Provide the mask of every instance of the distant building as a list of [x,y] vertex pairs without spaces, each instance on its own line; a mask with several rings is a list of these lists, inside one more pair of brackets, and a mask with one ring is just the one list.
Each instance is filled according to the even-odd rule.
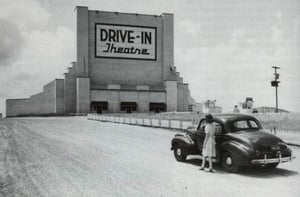
[[216,100],[206,100],[208,101],[204,102],[202,109],[202,112],[205,113],[222,113],[222,107],[218,106],[216,106]]
[[189,111],[195,112],[199,112],[202,113],[203,111],[203,103],[193,103],[195,104],[191,104],[189,107]]
[[[253,108],[253,113],[276,113],[276,109],[275,107],[271,107],[263,106],[264,107],[259,107]],[[278,113],[290,113],[289,111],[282,109],[278,109]]]
[[241,111],[238,109],[238,105],[235,105],[233,111],[233,113],[239,113]]
[[216,100],[208,100],[206,101],[201,103],[195,102],[194,103],[189,105],[189,111],[194,112],[201,113],[199,114],[204,113],[222,113],[222,107],[218,106],[216,106]]
[[252,113],[253,111],[253,105],[254,101],[252,97],[246,97],[245,101],[241,103],[239,103],[239,108],[241,113]]
[[246,97],[245,101],[239,104],[241,109],[252,109],[254,101],[252,97]]
[[[254,101],[252,97],[246,97],[245,101],[241,103],[239,103],[239,109],[238,109],[236,104],[233,111],[234,114],[236,110],[238,110],[242,113],[276,113],[276,108],[274,107],[262,106],[264,107],[253,107],[253,105]],[[278,113],[290,113],[289,111],[282,109],[278,109]]]

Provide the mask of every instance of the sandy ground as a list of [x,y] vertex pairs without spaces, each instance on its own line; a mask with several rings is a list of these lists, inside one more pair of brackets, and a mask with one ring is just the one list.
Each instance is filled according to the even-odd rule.
[[90,121],[82,117],[66,117],[64,118],[40,118],[6,119],[0,120],[0,196],[26,196],[30,197],[41,196],[153,196],[254,196],[281,196],[300,196],[300,149],[293,149],[297,159],[290,163],[282,164],[277,169],[267,170],[262,168],[254,169],[244,169],[238,174],[230,174],[223,171],[220,167],[216,166],[216,173],[203,172],[199,170],[201,162],[197,157],[190,158],[189,162],[184,163],[176,162],[170,149],[170,140],[176,132],[167,130],[95,121]]

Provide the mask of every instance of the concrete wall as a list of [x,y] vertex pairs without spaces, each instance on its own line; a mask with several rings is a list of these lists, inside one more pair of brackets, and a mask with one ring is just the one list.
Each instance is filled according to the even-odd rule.
[[178,111],[188,111],[188,108],[189,104],[193,104],[190,101],[190,93],[189,89],[188,84],[183,83],[179,83],[177,84],[178,90],[177,95],[178,100],[177,107]]
[[162,44],[162,48],[163,66],[164,70],[163,71],[163,79],[166,81],[172,81],[176,80],[176,76],[172,70],[169,69],[174,67],[174,29],[173,14],[164,13],[162,16],[163,21],[162,19],[163,24],[162,29],[162,38],[163,36]]
[[65,72],[64,87],[64,105],[65,113],[68,114],[72,114],[76,113],[76,64],[77,63],[73,62],[71,67],[68,68],[68,72],[66,74]]
[[140,91],[139,93],[138,91],[138,108],[139,112],[148,112],[149,110],[149,104],[151,99],[151,95],[150,97],[149,92],[144,91]]
[[31,114],[32,113],[32,109],[31,100],[29,98],[25,98],[23,99],[7,99],[6,102],[6,116],[9,117],[19,115]]
[[76,93],[77,108],[76,112],[79,113],[88,113],[90,110],[90,79],[88,78],[77,78],[76,81],[76,88],[77,86]]
[[179,111],[183,111],[184,107],[184,102],[183,104],[184,98],[184,88],[183,84],[178,84],[177,87],[178,88],[177,95],[178,100],[177,105],[178,112]]
[[88,8],[86,7],[77,7],[77,57],[76,72],[78,77],[87,77],[89,72],[88,70],[89,68],[89,49],[88,45],[90,37],[89,38],[89,33],[88,12]]
[[34,115],[60,114],[64,112],[64,83],[62,79],[57,79],[47,84],[43,88],[43,92],[33,95],[29,98],[23,99],[6,99],[6,116],[9,117],[11,116]]
[[55,113],[55,80],[45,85],[43,89],[44,89],[42,93],[38,94],[36,97],[32,97],[33,101],[33,102],[31,103],[36,104],[34,113],[35,112],[37,114],[44,114],[51,113]]
[[166,97],[167,111],[177,111],[178,96],[177,91],[178,93],[177,82],[178,81],[165,81],[166,87],[166,93],[167,93]]
[[62,79],[57,79],[56,81],[55,79],[55,84],[56,88],[55,93],[55,113],[60,114],[64,114],[65,111],[64,106],[64,80]]

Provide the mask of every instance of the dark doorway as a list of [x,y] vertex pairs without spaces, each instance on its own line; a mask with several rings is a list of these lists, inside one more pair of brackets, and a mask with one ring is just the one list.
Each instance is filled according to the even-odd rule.
[[102,111],[107,111],[108,107],[108,102],[106,101],[92,101],[91,104],[91,112],[98,113],[100,114],[104,112]]
[[137,111],[137,103],[135,102],[121,102],[121,111],[125,111],[127,113],[131,113],[135,111]]
[[149,110],[155,112],[155,113],[164,112],[166,111],[166,104],[164,103],[150,103],[149,106]]

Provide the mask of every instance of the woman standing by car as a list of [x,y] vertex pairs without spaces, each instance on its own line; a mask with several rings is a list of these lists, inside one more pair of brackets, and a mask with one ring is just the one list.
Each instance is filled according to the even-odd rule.
[[209,167],[208,171],[210,172],[214,172],[216,170],[213,170],[212,165],[212,157],[215,157],[216,155],[215,142],[215,127],[213,124],[213,116],[210,114],[209,114],[205,116],[206,121],[205,132],[205,139],[203,143],[202,152],[203,157],[202,164],[200,168],[200,170],[204,170],[205,162],[207,157],[209,162]]

